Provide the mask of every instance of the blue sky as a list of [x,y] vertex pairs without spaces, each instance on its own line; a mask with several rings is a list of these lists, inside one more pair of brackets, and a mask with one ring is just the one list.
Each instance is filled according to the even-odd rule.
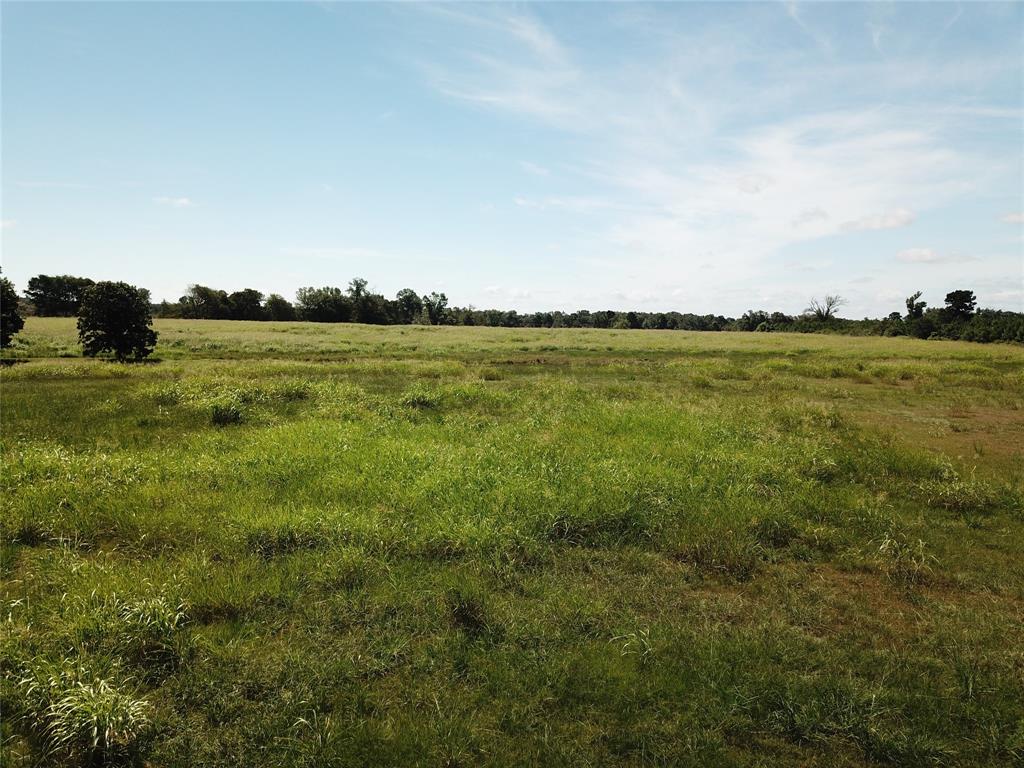
[[21,288],[34,273],[72,273],[145,285],[158,298],[176,299],[190,283],[291,294],[303,285],[344,285],[357,274],[388,296],[405,287],[446,291],[453,304],[525,309],[627,308],[739,314],[749,307],[801,311],[811,297],[835,292],[847,297],[846,316],[886,315],[917,289],[934,305],[952,288],[974,288],[984,306],[1024,310],[1024,3],[718,3],[638,4],[2,3],[2,239],[4,272]]

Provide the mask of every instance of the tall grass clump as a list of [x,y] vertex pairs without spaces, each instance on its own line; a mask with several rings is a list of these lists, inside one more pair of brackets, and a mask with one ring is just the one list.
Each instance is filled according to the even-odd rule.
[[927,546],[923,540],[912,538],[901,532],[890,532],[881,541],[877,550],[877,556],[884,571],[891,581],[905,587],[914,587],[924,583],[929,579],[932,572],[932,564],[937,562],[936,558],[927,552]]
[[165,594],[133,600],[121,601],[114,600],[106,610],[104,629],[114,637],[117,651],[123,656],[147,670],[156,671],[172,669],[188,656],[191,650],[191,637],[188,633],[188,616],[186,603],[172,600]]
[[236,398],[229,396],[223,396],[218,399],[210,403],[210,420],[212,425],[220,427],[239,424],[244,421],[244,415],[243,404]]
[[25,726],[40,746],[40,752],[60,764],[71,765],[113,765],[134,762],[138,757],[150,732],[150,708],[145,700],[135,695],[128,687],[130,679],[119,683],[109,678],[93,676],[82,666],[69,658],[56,663],[38,663],[26,671],[18,682],[22,693]]

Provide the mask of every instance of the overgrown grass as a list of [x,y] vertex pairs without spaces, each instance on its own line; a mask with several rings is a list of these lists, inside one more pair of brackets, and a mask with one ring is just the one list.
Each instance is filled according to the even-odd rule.
[[162,321],[158,364],[122,365],[57,357],[75,354],[73,321],[32,318],[13,354],[28,361],[0,369],[3,619],[0,697],[4,764],[301,765],[1008,765],[1024,760],[1020,610],[1024,592],[1024,350],[1010,346],[781,335],[343,326]]

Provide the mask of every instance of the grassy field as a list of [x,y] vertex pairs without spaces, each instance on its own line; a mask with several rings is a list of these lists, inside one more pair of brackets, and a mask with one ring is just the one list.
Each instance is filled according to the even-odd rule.
[[33,359],[2,369],[3,600],[3,764],[136,760],[153,766],[476,765],[852,766],[877,765],[1007,766],[1024,762],[1024,347],[811,335],[400,327],[158,320],[158,363],[125,366],[77,358],[73,320],[30,318],[13,356]]

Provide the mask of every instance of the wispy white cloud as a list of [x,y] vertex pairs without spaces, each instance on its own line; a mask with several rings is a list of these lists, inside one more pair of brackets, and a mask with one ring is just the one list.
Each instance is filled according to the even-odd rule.
[[[734,31],[664,30],[654,8],[629,12],[626,33],[665,44],[662,55],[651,49],[610,72],[587,66],[526,8],[521,25],[502,26],[508,10],[480,12],[494,53],[480,59],[466,52],[467,66],[431,69],[431,81],[442,94],[571,133],[587,149],[582,160],[566,158],[564,180],[587,193],[514,198],[519,208],[595,215],[595,221],[575,244],[579,259],[612,282],[630,280],[629,272],[641,273],[645,283],[674,284],[685,274],[697,292],[721,294],[738,274],[753,281],[786,248],[825,238],[853,239],[912,225],[919,215],[986,186],[1006,165],[950,140],[950,132],[972,120],[1004,120],[1018,110],[1000,105],[895,99],[889,104],[881,93],[900,94],[1005,76],[1009,64],[1001,54],[991,59],[964,58],[971,75],[926,57],[884,57],[857,64],[836,60],[829,36],[808,21],[802,6],[790,3],[785,10],[826,56],[816,56],[813,75],[795,76],[793,55],[750,51],[756,40],[736,39]],[[846,105],[815,111],[806,106],[830,101],[809,97],[819,89],[859,94]],[[864,45],[880,47],[898,32],[887,20]],[[908,263],[943,263],[968,257],[915,254]],[[770,84],[734,75],[752,66],[765,71]],[[875,100],[862,98],[870,86],[875,89]],[[460,19],[477,17],[459,7]]]
[[154,202],[166,206],[176,208],[183,208],[194,207],[195,203],[188,197],[180,197],[160,196],[154,198]]
[[15,219],[4,219],[0,221],[0,229],[9,229],[14,227],[17,223]]
[[819,207],[815,207],[801,211],[793,218],[792,223],[794,227],[798,227],[829,219],[829,214],[823,209]]
[[546,210],[552,209],[582,214],[611,209],[618,210],[624,210],[628,208],[625,204],[611,200],[598,197],[580,196],[548,197],[536,199],[519,196],[514,198],[514,202],[518,207]]
[[1011,213],[1006,215],[1001,219],[1005,223],[1013,223],[1015,224],[1024,223],[1024,212],[1018,212],[1016,213]]
[[878,23],[868,22],[867,27],[870,34],[873,46],[878,54],[883,54],[882,45],[882,39],[888,31],[887,26]]
[[520,161],[520,167],[528,173],[538,176],[550,176],[550,169],[530,161]]
[[915,221],[915,214],[907,209],[900,208],[885,212],[866,216],[853,221],[844,222],[842,229],[849,231],[894,229],[907,226]]
[[785,9],[787,14],[797,25],[801,30],[811,38],[822,51],[830,56],[833,54],[833,45],[829,37],[805,21],[802,14],[801,4],[793,0],[788,0],[785,4]]

